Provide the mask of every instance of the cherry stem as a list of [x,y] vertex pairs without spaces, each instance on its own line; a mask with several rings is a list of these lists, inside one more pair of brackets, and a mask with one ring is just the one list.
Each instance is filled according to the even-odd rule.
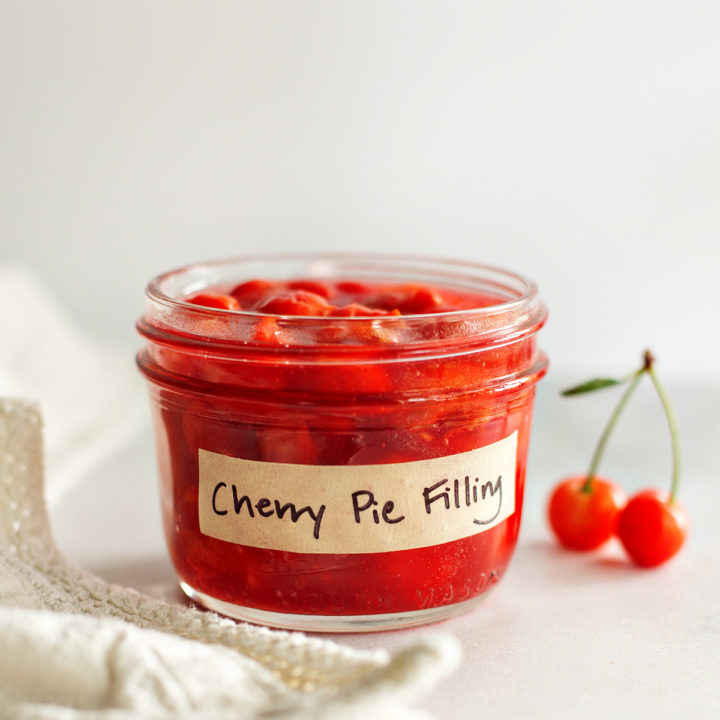
[[643,357],[643,364],[641,368],[630,375],[626,380],[632,379],[615,408],[596,446],[591,462],[590,468],[581,489],[582,492],[591,492],[593,480],[610,436],[624,408],[638,385],[643,374],[649,375],[661,402],[667,421],[671,437],[672,449],[672,478],[669,504],[673,504],[676,500],[680,479],[680,454],[679,433],[676,418],[667,395],[655,372],[654,367],[655,358],[650,351],[646,350]]
[[581,488],[581,492],[588,493],[592,491],[592,483],[603,454],[610,436],[624,408],[638,385],[643,374],[648,369],[646,357],[646,364],[631,375],[632,381],[621,397],[612,414],[600,438],[593,454],[589,470],[584,483]]
[[672,449],[672,482],[669,503],[673,504],[676,499],[680,478],[680,456],[679,433],[676,420],[675,415],[670,404],[669,399],[654,370],[651,356],[651,359],[647,367],[647,371],[654,385],[659,397],[665,413],[671,437]]

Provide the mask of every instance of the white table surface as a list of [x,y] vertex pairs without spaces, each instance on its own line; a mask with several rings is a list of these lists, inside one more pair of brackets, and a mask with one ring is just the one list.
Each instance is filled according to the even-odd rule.
[[[684,477],[680,497],[689,509],[692,525],[690,538],[680,555],[658,570],[640,570],[627,563],[617,543],[591,555],[563,552],[552,542],[542,511],[550,487],[559,476],[585,470],[595,440],[617,394],[559,400],[552,377],[541,384],[538,394],[522,529],[516,553],[504,578],[470,614],[426,628],[386,633],[334,636],[337,641],[358,648],[399,648],[426,632],[450,633],[460,639],[464,651],[461,669],[437,686],[421,704],[438,718],[620,718],[637,716],[657,718],[720,718],[720,419],[720,387],[669,386],[682,430]],[[161,534],[153,441],[148,430],[91,472],[50,511],[59,547],[74,561],[106,578],[173,601],[182,602]],[[647,485],[668,485],[670,456],[667,432],[659,406],[648,385],[635,399],[610,445],[603,469],[632,492]]]

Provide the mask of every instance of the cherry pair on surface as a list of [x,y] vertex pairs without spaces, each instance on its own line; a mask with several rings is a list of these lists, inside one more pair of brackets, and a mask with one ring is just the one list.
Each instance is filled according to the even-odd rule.
[[617,484],[605,478],[595,476],[588,483],[587,476],[575,476],[563,480],[552,493],[548,510],[550,524],[558,539],[564,546],[574,550],[589,551],[598,548],[614,536],[618,537],[632,560],[641,567],[655,567],[665,562],[678,552],[684,542],[689,525],[687,513],[683,506],[670,498],[669,492],[658,489],[647,489],[636,494],[628,502],[624,492]]
[[[573,550],[588,551],[598,548],[614,536],[618,537],[632,561],[642,567],[655,567],[667,561],[681,549],[687,535],[689,524],[687,511],[676,499],[679,482],[679,443],[676,422],[666,394],[658,380],[653,367],[654,359],[649,351],[644,354],[643,366],[623,380],[596,379],[565,391],[563,395],[572,395],[595,391],[613,385],[629,382],[598,443],[587,474],[565,478],[553,489],[548,506],[548,517],[551,528],[562,545]],[[620,415],[643,375],[649,375],[658,393],[669,425],[673,450],[673,469],[671,490],[646,489],[627,499],[623,490],[613,481],[595,474],[610,435]]]

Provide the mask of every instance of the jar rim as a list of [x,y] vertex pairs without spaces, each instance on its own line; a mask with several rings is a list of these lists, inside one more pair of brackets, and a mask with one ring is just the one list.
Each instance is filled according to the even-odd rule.
[[[415,362],[419,363],[493,351],[504,346],[524,343],[544,325],[548,313],[538,294],[537,285],[520,274],[487,265],[422,256],[326,253],[262,255],[198,263],[164,273],[149,281],[145,312],[135,327],[148,341],[148,350],[139,356],[140,366],[146,369],[167,353],[233,364],[301,366],[363,366]],[[486,294],[503,302],[467,309],[418,314],[375,316],[301,316],[212,308],[182,300],[209,287],[224,287],[257,278],[276,280],[307,279],[426,285]],[[520,385],[543,374],[548,361],[536,353],[533,339],[518,374],[505,367],[496,379],[505,387]],[[283,276],[265,274],[272,264]]]
[[[206,317],[213,316],[226,318],[230,315],[252,318],[273,317],[287,321],[308,324],[338,320],[344,322],[367,322],[369,318],[360,316],[303,316],[268,313],[243,309],[231,310],[197,305],[181,299],[217,283],[209,279],[229,267],[268,263],[277,264],[285,262],[305,264],[310,271],[304,277],[321,280],[334,277],[328,271],[332,268],[345,269],[348,273],[377,268],[366,264],[378,263],[387,271],[405,270],[426,272],[434,278],[434,282],[443,284],[464,281],[463,286],[473,290],[472,282],[484,282],[487,290],[514,292],[515,297],[500,302],[478,307],[427,313],[410,313],[399,316],[384,316],[371,319],[382,324],[430,318],[436,321],[468,315],[483,316],[511,313],[538,298],[538,286],[525,276],[493,265],[432,256],[371,253],[323,253],[315,252],[240,256],[219,260],[203,261],[179,267],[160,274],[151,279],[146,288],[146,295],[150,300],[169,307],[181,307]],[[180,294],[170,294],[166,288],[173,280],[178,281],[183,275],[195,281]],[[256,278],[249,274],[233,279],[237,283]],[[407,283],[424,282],[408,272]],[[201,280],[208,280],[203,284],[197,284]]]

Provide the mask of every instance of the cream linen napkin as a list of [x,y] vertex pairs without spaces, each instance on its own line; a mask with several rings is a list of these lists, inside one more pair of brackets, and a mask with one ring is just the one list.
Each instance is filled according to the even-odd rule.
[[170,720],[276,718],[318,719],[327,718],[418,718],[426,716],[407,707],[455,667],[458,657],[457,645],[451,638],[424,638],[397,655],[353,651],[328,641],[241,624],[199,610],[166,604],[129,589],[109,584],[65,560],[53,544],[43,499],[43,478],[40,416],[34,404],[0,399],[0,718],[82,720],[153,718]]
[[[457,643],[449,637],[425,637],[398,654],[360,652],[323,640],[241,624],[198,610],[165,604],[128,588],[110,585],[64,559],[52,541],[45,505],[40,411],[34,403],[0,399],[0,720],[127,720],[131,718],[167,720],[282,719],[426,718],[426,714],[409,707],[456,666],[459,655]],[[14,305],[25,308],[23,322],[4,314],[0,352],[0,389],[39,398],[52,426],[50,451],[51,500],[90,471],[95,461],[115,449],[141,424],[134,368],[80,336],[35,279],[25,271],[0,269],[0,299],[10,294]],[[97,421],[104,416],[114,418],[107,426]]]
[[46,425],[45,445],[49,475],[45,490],[50,507],[75,483],[97,463],[118,449],[146,424],[147,404],[144,385],[130,354],[124,350],[101,345],[81,333],[35,273],[25,266],[0,265],[0,307],[13,309],[0,315],[0,396],[23,397],[39,402]]

